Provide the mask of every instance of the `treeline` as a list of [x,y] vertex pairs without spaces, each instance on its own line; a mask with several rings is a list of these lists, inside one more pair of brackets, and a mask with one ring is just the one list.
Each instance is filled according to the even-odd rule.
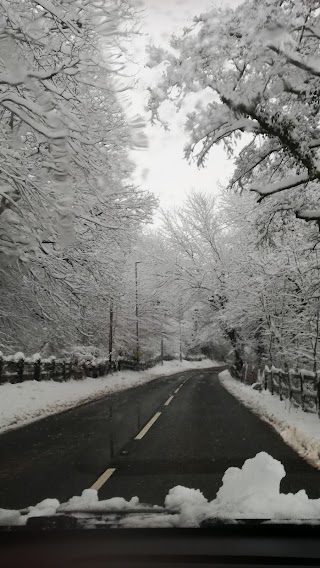
[[305,366],[316,370],[319,364],[320,266],[318,257],[320,208],[319,187],[320,16],[318,2],[245,0],[236,10],[215,8],[195,19],[190,29],[172,39],[170,50],[150,47],[150,66],[166,62],[157,87],[151,91],[150,108],[152,119],[161,121],[161,103],[176,105],[178,110],[197,102],[186,118],[186,129],[190,136],[185,156],[203,166],[214,144],[222,143],[235,165],[234,175],[217,201],[207,193],[193,192],[177,210],[163,212],[163,225],[155,231],[143,227],[150,221],[157,202],[153,195],[131,184],[130,148],[146,144],[139,119],[129,121],[120,104],[118,92],[128,87],[120,75],[126,60],[120,43],[132,33],[136,16],[129,0],[80,1],[76,2],[0,0],[1,49],[0,72],[0,230],[0,348],[6,355],[18,351],[49,356],[74,351],[92,351],[148,358],[159,355],[178,356],[202,353],[219,359],[231,357],[240,370],[243,363]]
[[[265,364],[297,366],[317,370],[320,355],[319,346],[319,298],[320,268],[317,249],[314,245],[315,231],[313,226],[288,215],[284,224],[280,223],[277,229],[273,226],[268,233],[268,238],[261,239],[261,218],[266,212],[267,202],[257,209],[253,195],[235,195],[231,189],[225,189],[217,203],[214,197],[196,192],[190,195],[181,207],[164,215],[164,225],[155,242],[157,247],[158,271],[163,283],[172,298],[175,289],[177,307],[180,298],[184,324],[188,326],[188,348],[208,354],[219,359],[228,358],[233,361],[239,371],[245,362],[261,367]],[[158,263],[162,253],[162,264]]]
[[[217,144],[223,144],[235,164],[234,174],[220,201],[219,209],[215,209],[209,198],[206,202],[211,214],[206,215],[202,196],[192,197],[176,215],[168,215],[166,221],[167,232],[179,253],[177,270],[194,290],[198,289],[201,298],[197,316],[200,322],[197,333],[199,343],[214,337],[216,330],[229,343],[238,368],[247,359],[279,365],[290,364],[305,365],[316,370],[319,364],[319,302],[320,266],[318,256],[320,216],[319,105],[320,81],[320,15],[318,2],[247,0],[234,10],[215,7],[195,18],[190,28],[172,38],[168,51],[155,46],[150,49],[150,66],[156,67],[165,61],[166,65],[158,84],[151,92],[149,107],[153,120],[162,122],[162,102],[171,102],[179,111],[187,105],[195,108],[186,116],[186,129],[190,136],[185,158],[196,160],[199,166],[204,166],[212,148]],[[182,257],[187,266],[186,270],[179,268]]]

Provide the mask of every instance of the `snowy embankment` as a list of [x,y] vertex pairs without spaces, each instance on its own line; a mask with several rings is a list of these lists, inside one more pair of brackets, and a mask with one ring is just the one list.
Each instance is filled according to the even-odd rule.
[[[132,497],[129,502],[120,497],[99,501],[97,491],[90,489],[85,489],[80,497],[74,496],[66,503],[61,505],[57,499],[47,499],[23,512],[11,510],[0,509],[0,525],[25,525],[30,517],[51,516],[57,514],[70,514],[76,516],[84,526],[94,527],[95,518],[99,515],[99,527],[103,521],[117,527],[133,528],[154,527],[199,527],[202,522],[208,519],[263,519],[277,521],[289,520],[299,522],[320,521],[320,499],[309,499],[306,493],[303,489],[295,494],[280,494],[280,484],[285,475],[284,466],[265,452],[261,452],[251,459],[246,460],[242,468],[230,467],[223,476],[222,485],[213,501],[209,502],[200,490],[177,486],[171,489],[165,499],[164,508],[150,506],[148,511],[146,505],[140,503],[138,497]],[[120,519],[116,520],[115,513],[122,513]]]
[[26,381],[22,383],[14,384],[6,383],[0,386],[0,432],[16,428],[47,416],[61,412],[83,403],[98,399],[115,392],[123,390],[146,383],[158,377],[167,376],[180,371],[211,367],[219,364],[209,360],[204,360],[199,362],[181,361],[175,361],[165,362],[145,371],[121,371],[98,378],[87,378],[80,381],[72,380],[63,383],[51,381]]
[[288,400],[281,401],[277,395],[272,395],[268,390],[256,391],[250,386],[244,384],[236,380],[230,375],[229,371],[224,371],[219,374],[220,382],[228,391],[262,419],[269,423],[281,436],[283,440],[297,452],[302,457],[312,465],[320,470],[320,422],[319,418],[316,414],[304,412],[301,408],[297,408]]

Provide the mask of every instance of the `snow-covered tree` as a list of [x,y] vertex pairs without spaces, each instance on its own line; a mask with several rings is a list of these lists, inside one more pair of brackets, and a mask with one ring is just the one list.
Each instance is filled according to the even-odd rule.
[[[162,233],[162,244],[155,247],[151,255],[154,260],[146,265],[149,275],[151,263],[158,273],[158,287],[163,298],[169,296],[177,307],[179,294],[184,303],[182,317],[185,323],[184,352],[200,351],[221,358],[231,353],[239,371],[245,361],[257,366],[265,363],[301,365],[317,368],[319,361],[319,266],[316,249],[312,249],[307,243],[312,237],[313,228],[301,220],[297,220],[292,212],[284,224],[274,222],[268,238],[261,239],[259,217],[261,212],[256,209],[254,196],[250,193],[240,196],[229,189],[224,191],[219,207],[212,196],[194,193],[175,211],[165,212]],[[169,319],[171,330],[174,324]]]
[[193,25],[180,36],[172,38],[169,52],[153,46],[150,50],[150,66],[162,64],[163,70],[158,87],[151,91],[149,106],[154,120],[161,120],[161,103],[169,99],[180,109],[183,100],[191,93],[196,93],[197,106],[187,117],[186,127],[190,134],[190,142],[186,149],[186,157],[195,156],[199,165],[203,165],[210,150],[214,145],[222,142],[231,155],[242,137],[246,144],[236,159],[236,169],[230,185],[241,190],[246,188],[254,192],[260,202],[271,195],[275,209],[292,209],[300,219],[320,221],[319,186],[320,174],[318,149],[320,145],[319,126],[319,95],[320,14],[318,1],[247,0],[234,10],[215,8],[194,19]]
[[293,214],[287,217],[285,225],[274,223],[268,239],[261,240],[259,226],[252,222],[261,214],[255,207],[253,196],[248,194],[241,197],[233,194],[230,190],[225,193],[222,206],[222,210],[229,237],[229,272],[227,281],[228,299],[225,315],[230,324],[241,330],[241,338],[246,351],[246,358],[259,363],[265,361],[276,364],[301,364],[316,368],[318,364],[318,341],[319,299],[316,291],[319,284],[319,268],[317,249],[309,247],[308,242],[312,236],[312,227],[295,218]]
[[185,312],[191,323],[191,332],[188,342],[189,349],[209,349],[216,344],[224,345],[226,338],[233,351],[238,367],[242,365],[242,347],[238,330],[234,326],[230,326],[224,315],[228,301],[227,288],[227,282],[229,271],[229,250],[221,216],[214,197],[198,192],[192,192],[182,206],[172,211],[163,213],[163,231],[170,253],[163,271],[163,276],[169,283],[175,283],[181,293],[187,298],[188,308]]
[[121,41],[127,37],[133,22],[134,9],[126,0],[79,1],[31,0],[9,2],[0,0],[0,33],[1,47],[0,70],[0,151],[2,159],[0,171],[0,265],[2,285],[0,312],[3,348],[31,350],[68,348],[77,342],[96,345],[108,345],[108,321],[111,302],[115,300],[121,287],[123,266],[142,224],[151,220],[156,201],[152,195],[132,186],[130,178],[133,167],[128,158],[128,152],[133,144],[142,144],[141,120],[128,123],[118,99],[118,91],[128,86],[120,76],[125,61]]

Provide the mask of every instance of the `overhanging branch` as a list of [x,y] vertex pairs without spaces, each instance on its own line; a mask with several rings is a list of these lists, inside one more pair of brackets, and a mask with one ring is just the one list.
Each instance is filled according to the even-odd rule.
[[266,184],[265,186],[261,184],[257,185],[252,185],[249,190],[255,192],[261,195],[259,201],[270,195],[289,189],[302,185],[311,181],[309,174],[307,172],[297,176],[292,176],[271,184]]

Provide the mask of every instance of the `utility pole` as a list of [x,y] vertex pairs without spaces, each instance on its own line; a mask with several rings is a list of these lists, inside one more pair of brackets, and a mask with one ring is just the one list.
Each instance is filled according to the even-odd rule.
[[161,319],[161,334],[160,353],[160,357],[161,363],[163,366],[164,360],[164,347],[163,328],[163,324],[162,315],[160,311],[160,309],[161,303],[159,299],[156,301],[156,305],[158,309],[158,319]]
[[137,363],[139,364],[140,355],[139,334],[139,320],[138,299],[138,264],[142,261],[136,261],[135,264],[135,280],[136,308],[136,353]]
[[179,295],[178,305],[178,309],[177,316],[178,314],[179,334],[179,357],[181,363],[182,361],[182,320],[184,313],[184,312],[181,295],[180,297]]
[[113,303],[111,300],[110,306],[109,325],[109,361],[111,364],[112,360],[113,342],[113,319],[114,315],[113,308]]

